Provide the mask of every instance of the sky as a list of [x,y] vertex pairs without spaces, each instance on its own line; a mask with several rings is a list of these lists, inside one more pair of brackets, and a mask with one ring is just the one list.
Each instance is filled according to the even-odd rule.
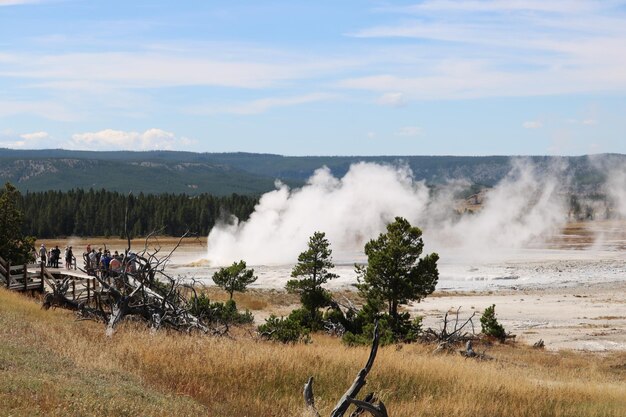
[[576,155],[626,151],[626,0],[439,0],[405,1],[331,0],[239,1],[0,0],[0,147],[35,149],[141,150],[164,149],[204,152],[254,152],[290,155]]

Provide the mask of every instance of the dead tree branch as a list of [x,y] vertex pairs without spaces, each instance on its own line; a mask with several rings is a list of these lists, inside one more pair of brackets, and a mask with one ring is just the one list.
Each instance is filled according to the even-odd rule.
[[303,393],[306,407],[308,411],[316,417],[320,417],[319,413],[315,407],[314,401],[313,384],[313,378],[312,375],[304,386],[304,390]]
[[[476,339],[475,330],[473,322],[476,312],[473,312],[471,316],[461,323],[459,317],[461,306],[454,312],[455,316],[454,319],[449,319],[449,312],[446,312],[439,330],[429,328],[425,330],[422,336],[422,340],[426,342],[433,342],[438,344],[436,352],[443,351],[450,351],[453,345],[462,343]],[[464,331],[468,326],[471,327],[471,331]]]
[[216,335],[222,335],[228,332],[228,327],[220,326],[213,329],[189,311],[189,301],[184,294],[182,280],[168,275],[165,269],[175,251],[190,233],[186,232],[178,241],[173,249],[167,255],[159,256],[160,247],[150,249],[149,240],[158,232],[153,232],[146,238],[142,252],[138,254],[131,252],[131,242],[127,227],[125,227],[128,247],[123,257],[121,270],[107,277],[97,273],[95,277],[101,288],[98,297],[107,299],[108,303],[106,310],[100,302],[96,307],[82,306],[81,312],[84,318],[92,318],[106,321],[106,335],[112,335],[117,325],[128,316],[138,317],[148,323],[151,329],[156,330],[163,327],[179,331],[189,332],[195,330]]
[[[356,405],[357,409],[351,416],[359,416],[364,410],[376,417],[388,417],[387,411],[383,403],[379,401],[376,405],[372,394],[362,401],[355,398],[366,383],[366,378],[372,367],[378,350],[379,340],[378,324],[376,324],[371,348],[369,356],[365,366],[358,373],[354,381],[338,402],[329,417],[343,417],[350,405]],[[320,415],[315,408],[314,403],[314,399],[312,386],[313,382],[312,376],[305,385],[304,390],[305,403],[308,410],[318,416]]]

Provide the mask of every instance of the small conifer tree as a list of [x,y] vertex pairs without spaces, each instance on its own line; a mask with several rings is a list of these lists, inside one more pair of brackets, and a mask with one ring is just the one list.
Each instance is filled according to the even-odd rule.
[[503,341],[506,337],[506,333],[504,328],[497,320],[495,313],[495,303],[491,306],[486,308],[483,314],[480,319],[483,334],[497,338]]
[[308,326],[314,330],[318,327],[321,317],[318,309],[328,305],[331,299],[330,293],[321,286],[329,280],[336,278],[337,275],[328,271],[334,267],[332,260],[332,252],[330,245],[323,232],[316,232],[309,238],[308,249],[300,254],[298,258],[298,262],[294,267],[291,274],[294,279],[288,281],[285,288],[290,292],[299,294],[302,305],[308,317],[303,322],[308,324]]
[[257,278],[254,274],[254,269],[247,269],[245,261],[242,260],[238,262],[234,262],[231,266],[222,268],[213,275],[213,279],[214,283],[229,293],[230,299],[232,301],[234,292],[244,292],[247,290],[247,286],[257,280]]

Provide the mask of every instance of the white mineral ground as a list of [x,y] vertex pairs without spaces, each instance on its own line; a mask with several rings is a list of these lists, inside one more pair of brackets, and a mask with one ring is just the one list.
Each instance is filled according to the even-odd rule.
[[[487,307],[495,303],[497,316],[508,331],[517,335],[518,340],[531,344],[540,339],[544,340],[548,349],[570,349],[594,351],[626,350],[626,221],[600,221],[569,224],[563,232],[537,247],[511,250],[477,256],[465,256],[459,252],[442,250],[439,266],[440,276],[436,293],[419,303],[407,307],[413,313],[422,315],[427,326],[438,327],[446,311],[461,307],[460,318],[466,318],[476,310],[475,324],[480,331],[479,315]],[[328,287],[332,289],[351,289],[356,281],[353,262],[365,262],[363,253],[335,254],[337,279],[330,281]],[[293,265],[249,265],[254,267],[259,279],[252,287],[262,289],[283,289]],[[178,272],[200,280],[207,285],[212,285],[210,278],[215,269],[208,267],[205,261],[190,262],[196,255],[191,251],[183,250],[178,252],[173,266]]]
[[[498,320],[522,342],[531,344],[540,339],[544,340],[548,349],[569,349],[593,351],[626,350],[626,221],[603,221],[569,224],[563,232],[537,247],[468,255],[466,251],[437,248],[441,258],[439,264],[440,277],[436,292],[418,304],[407,306],[412,313],[424,316],[425,326],[438,327],[446,311],[460,308],[461,320],[476,311],[475,326],[480,330],[479,315],[487,307],[495,303]],[[211,277],[216,269],[209,266],[206,260],[206,239],[187,241],[176,251],[168,268],[170,273],[197,280],[204,285],[212,285]],[[338,278],[329,282],[329,289],[354,289],[356,278],[353,266],[355,262],[366,262],[363,253],[339,253],[334,256]],[[247,265],[255,269],[258,279],[252,288],[263,289],[283,289],[294,264],[283,265]],[[111,250],[123,250],[126,242],[108,239],[107,244]],[[163,254],[172,248],[174,239],[165,239],[161,242]],[[87,240],[78,238],[72,242],[75,248],[83,248]],[[255,317],[261,321],[266,312],[254,311]],[[51,241],[45,243],[64,245],[67,241]],[[97,248],[101,239],[89,240]],[[133,242],[133,249],[137,250],[143,243]]]

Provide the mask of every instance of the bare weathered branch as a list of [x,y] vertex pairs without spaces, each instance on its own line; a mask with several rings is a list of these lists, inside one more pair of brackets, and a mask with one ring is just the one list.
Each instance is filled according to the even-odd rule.
[[[372,345],[368,359],[364,368],[359,371],[353,383],[340,399],[331,413],[331,417],[342,417],[345,413],[352,402],[358,394],[361,389],[366,383],[366,378],[372,367],[378,350],[379,340],[378,323],[376,323],[374,330]],[[368,409],[359,405],[360,407],[369,411]]]
[[388,417],[386,408],[382,402],[375,404],[366,401],[362,401],[352,398],[347,398],[350,403],[355,405],[361,409],[367,411],[375,417]]
[[306,407],[308,411],[316,417],[320,417],[319,413],[315,407],[314,401],[313,384],[313,378],[312,375],[304,386],[303,393]]
[[[475,312],[461,324],[459,318],[460,306],[455,312],[455,316],[453,326],[455,327],[449,332],[449,326],[452,326],[452,322],[448,318],[450,312],[446,312],[443,318],[441,326],[439,331],[429,328],[424,331],[421,339],[428,342],[436,342],[438,345],[437,352],[449,350],[456,344],[465,342],[476,339],[473,322],[476,312]],[[463,330],[469,325],[471,325],[471,333]]]
[[[360,390],[366,383],[366,378],[372,367],[378,350],[379,340],[378,323],[376,323],[369,357],[364,368],[359,371],[355,380],[349,389],[343,395],[331,413],[331,417],[343,417],[345,413],[351,405],[356,405],[357,409],[349,417],[355,417],[359,416],[366,411],[376,417],[388,417],[386,408],[382,402],[374,403],[376,400],[373,393],[368,394],[363,401],[355,399]],[[310,377],[308,381],[304,386],[304,399],[308,411],[319,417],[319,414],[316,409],[314,404],[313,383],[313,377]]]

